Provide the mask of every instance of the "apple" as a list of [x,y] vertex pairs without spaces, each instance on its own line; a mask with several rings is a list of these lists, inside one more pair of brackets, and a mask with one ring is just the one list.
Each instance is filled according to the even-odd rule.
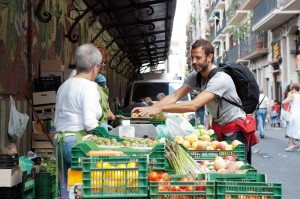
[[195,150],[199,149],[197,148],[198,144],[198,141],[194,142],[193,142],[191,146],[194,150]]
[[205,135],[209,135],[208,131],[204,129],[200,129],[200,134],[201,136]]
[[207,146],[206,150],[216,150],[211,146]]
[[232,149],[235,149],[237,145],[242,144],[244,144],[238,140],[233,140],[231,144],[232,145]]
[[202,141],[206,141],[210,142],[211,139],[210,136],[206,135],[202,135],[201,138]]
[[220,141],[215,141],[211,142],[211,146],[215,151],[216,149],[216,147],[219,142]]
[[207,141],[199,141],[197,147],[198,150],[206,150],[207,146]]
[[229,144],[228,146],[227,144],[225,150],[233,150],[232,145]]
[[222,141],[223,142],[218,142],[216,146],[216,149],[219,150],[225,150],[226,148],[226,144]]
[[187,149],[189,149],[191,146],[190,142],[188,140],[184,140],[182,143],[183,146]]
[[204,125],[197,125],[197,128],[202,129],[206,128],[205,127]]
[[174,141],[180,144],[182,144],[182,143],[184,140],[182,136],[176,136],[174,139]]

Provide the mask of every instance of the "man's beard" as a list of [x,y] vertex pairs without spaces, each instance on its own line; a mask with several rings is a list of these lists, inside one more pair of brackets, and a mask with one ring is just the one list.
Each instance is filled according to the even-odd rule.
[[208,67],[207,58],[206,58],[203,64],[198,64],[199,67],[197,68],[196,72],[205,72],[203,71],[207,70]]

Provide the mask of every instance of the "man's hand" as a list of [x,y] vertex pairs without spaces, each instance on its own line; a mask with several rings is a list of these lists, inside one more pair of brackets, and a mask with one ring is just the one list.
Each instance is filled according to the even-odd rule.
[[161,113],[161,109],[160,106],[152,106],[150,107],[137,107],[132,110],[132,113],[139,113],[137,114],[141,117],[149,117],[154,115],[157,114]]

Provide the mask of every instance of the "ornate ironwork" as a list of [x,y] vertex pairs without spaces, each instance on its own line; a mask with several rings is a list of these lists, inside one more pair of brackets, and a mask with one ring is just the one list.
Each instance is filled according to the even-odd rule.
[[38,20],[43,23],[47,23],[51,20],[52,16],[49,12],[46,12],[46,11],[42,13],[43,6],[45,2],[45,0],[40,0],[36,8],[35,14]]

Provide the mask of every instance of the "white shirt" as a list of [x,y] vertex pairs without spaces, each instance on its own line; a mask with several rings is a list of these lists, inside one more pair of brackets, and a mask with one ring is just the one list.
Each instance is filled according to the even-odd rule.
[[100,97],[97,89],[97,85],[95,82],[82,78],[74,77],[65,81],[60,87],[58,91],[56,99],[55,121],[56,131],[75,131],[84,130],[89,131],[93,129],[98,126],[98,121],[102,114],[102,109],[99,102]]
[[[265,109],[269,108],[269,101],[268,97],[263,94],[260,94],[259,97],[259,103],[261,103],[259,107],[261,109]],[[264,95],[265,97],[263,100]]]

